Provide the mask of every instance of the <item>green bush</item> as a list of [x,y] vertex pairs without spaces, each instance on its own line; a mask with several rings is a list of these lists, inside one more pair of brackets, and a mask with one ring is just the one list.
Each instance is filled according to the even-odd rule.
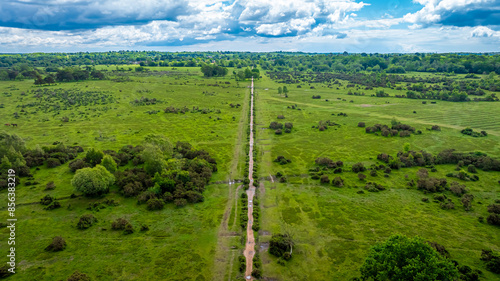
[[92,168],[84,168],[76,171],[71,183],[75,188],[78,191],[83,193],[87,196],[96,196],[105,193],[109,192],[109,187],[114,183],[115,179],[113,175],[101,165],[97,165],[96,167]]
[[77,228],[82,229],[86,229],[92,226],[98,220],[91,214],[86,214],[81,216],[78,223],[77,224]]

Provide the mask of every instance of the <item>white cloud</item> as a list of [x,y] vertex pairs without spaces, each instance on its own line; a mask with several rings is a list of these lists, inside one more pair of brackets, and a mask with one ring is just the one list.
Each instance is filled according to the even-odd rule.
[[[404,20],[409,23],[424,25],[428,25],[437,23],[441,23],[454,14],[461,14],[465,15],[471,11],[484,10],[485,14],[494,13],[499,13],[498,0],[415,0],[413,1],[425,6],[422,9],[414,13],[409,13],[404,16]],[[467,21],[472,19],[465,17],[461,18],[464,22],[461,23],[464,25],[469,25]],[[454,18],[450,24],[454,21],[458,24],[460,24],[460,19],[456,19]],[[480,18],[475,20],[481,20]]]
[[480,26],[473,29],[470,34],[470,37],[485,37],[500,36],[500,32],[495,31],[487,27],[481,26]]

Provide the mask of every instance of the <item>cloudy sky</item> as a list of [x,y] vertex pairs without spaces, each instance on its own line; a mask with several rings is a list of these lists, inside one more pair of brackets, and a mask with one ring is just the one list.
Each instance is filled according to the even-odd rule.
[[196,0],[0,0],[0,53],[12,52],[93,51],[124,50],[200,51],[259,51],[354,52],[500,52],[500,0],[415,0],[411,1],[389,0],[238,0],[234,1]]

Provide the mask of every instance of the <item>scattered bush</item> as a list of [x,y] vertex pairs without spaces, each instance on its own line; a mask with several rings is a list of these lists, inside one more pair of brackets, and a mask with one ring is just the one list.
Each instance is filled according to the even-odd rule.
[[339,177],[335,177],[332,181],[332,185],[333,185],[337,187],[343,187],[344,185],[344,183],[343,179]]
[[53,181],[49,181],[51,182],[47,183],[45,190],[51,190],[55,189],[55,185]]
[[486,268],[490,271],[497,274],[500,274],[500,255],[490,250],[482,250],[481,259],[481,260],[486,262]]
[[86,229],[90,227],[95,223],[97,222],[97,219],[91,214],[86,214],[81,216],[78,223],[77,224],[77,228],[82,229]]
[[125,235],[126,234],[129,234],[134,232],[132,224],[127,220],[123,218],[119,218],[112,222],[111,228],[114,230],[124,230]]
[[365,127],[365,125],[366,127],[365,122],[359,122],[358,125],[358,127]]
[[364,164],[360,162],[357,163],[352,166],[352,171],[355,173],[357,173],[365,171],[367,169],[364,166]]
[[160,199],[154,198],[147,200],[147,206],[148,210],[160,210],[164,208],[164,201]]
[[330,183],[330,179],[329,179],[328,175],[322,175],[320,178],[320,182],[322,183],[326,183],[326,184]]
[[53,168],[61,165],[61,161],[59,159],[55,158],[48,158],[47,161],[47,167],[49,168]]
[[78,271],[76,271],[66,280],[69,281],[90,281],[91,279],[85,274]]
[[45,251],[55,252],[64,250],[66,248],[66,244],[65,240],[61,237],[59,236],[55,236],[57,237],[54,237],[51,244],[45,248]]
[[69,167],[72,172],[76,172],[77,170],[90,166],[81,159],[77,159],[75,160],[74,160],[69,163]]

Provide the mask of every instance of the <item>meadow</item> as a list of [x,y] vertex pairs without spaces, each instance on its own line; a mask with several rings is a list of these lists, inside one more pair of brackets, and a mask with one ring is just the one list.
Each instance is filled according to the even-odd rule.
[[[66,279],[76,270],[85,273],[93,280],[134,280],[140,277],[145,280],[157,280],[158,275],[170,280],[211,280],[216,270],[226,274],[226,267],[214,264],[219,230],[226,206],[233,202],[228,194],[234,193],[225,183],[215,184],[233,178],[242,178],[243,161],[240,135],[245,132],[246,112],[244,102],[248,91],[245,86],[237,86],[232,78],[204,78],[198,68],[185,68],[176,71],[169,67],[159,67],[146,74],[130,73],[131,82],[116,82],[112,73],[109,80],[74,82],[38,87],[30,80],[0,83],[1,100],[4,105],[0,110],[0,119],[6,123],[17,123],[18,127],[2,126],[1,131],[11,134],[15,133],[24,139],[27,147],[49,146],[56,142],[81,146],[86,150],[91,147],[103,150],[117,150],[125,145],[140,145],[148,134],[163,134],[173,143],[180,141],[189,142],[197,149],[204,149],[216,160],[218,169],[204,193],[205,201],[178,209],[171,203],[159,211],[149,211],[134,198],[125,198],[113,187],[105,198],[88,199],[84,197],[70,198],[75,191],[70,182],[73,176],[67,164],[50,169],[43,166],[38,170],[32,167],[31,172],[38,184],[27,186],[21,183],[16,190],[18,208],[17,249],[18,273],[9,278],[13,280],[55,280]],[[77,96],[89,97],[89,105],[64,105],[64,99],[52,94],[66,91],[75,91]],[[120,217],[128,219],[136,229],[133,234],[125,235],[120,231],[111,231],[111,222]],[[80,215],[91,213],[98,219],[98,224],[87,230],[80,230],[75,227]],[[54,236],[62,236],[68,244],[64,251],[56,253],[44,251]],[[47,194],[59,199],[63,208],[47,211],[37,202]],[[105,104],[88,96],[94,92],[111,96],[113,101]],[[185,113],[164,113],[166,107],[189,108]],[[0,239],[5,242],[9,234],[7,227],[0,230]],[[89,205],[99,201],[104,209],[88,210]],[[141,98],[156,99],[156,104],[140,104]],[[47,192],[44,186],[52,180],[57,187]],[[102,202],[109,199],[117,202],[119,206],[109,206]],[[41,97],[35,97],[37,90],[49,92]],[[138,231],[143,223],[149,226],[149,231]],[[7,194],[2,191],[1,200],[6,206]],[[7,219],[7,212],[3,207],[1,221]],[[20,118],[12,118],[16,111]],[[131,164],[119,169],[132,168]],[[34,102],[34,106],[22,107]],[[69,117],[66,123],[62,117]],[[45,109],[43,104],[51,104]],[[199,108],[193,113],[193,107]]]
[[[2,132],[20,135],[28,147],[49,146],[56,142],[103,150],[117,150],[126,145],[140,145],[148,133],[166,136],[172,143],[183,141],[205,150],[217,161],[217,169],[203,194],[206,201],[179,208],[170,203],[163,210],[149,211],[134,198],[125,198],[115,185],[103,198],[86,198],[77,193],[71,185],[72,173],[67,164],[53,168],[30,169],[37,183],[27,186],[24,178],[16,189],[18,226],[16,239],[18,271],[10,280],[64,280],[77,270],[86,274],[93,280],[242,280],[238,259],[243,252],[246,236],[240,224],[242,184],[227,184],[228,180],[242,180],[245,173],[249,105],[250,81],[235,81],[235,74],[242,69],[229,67],[226,77],[203,77],[199,67],[146,67],[148,71],[135,72],[136,65],[97,65],[94,69],[106,72],[107,79],[57,83],[49,86],[35,86],[32,80],[0,82]],[[431,176],[463,183],[474,197],[471,211],[465,211],[459,199],[448,191],[443,192],[455,205],[454,209],[444,210],[433,199],[434,194],[426,194],[408,183],[417,180],[418,167],[393,170],[387,177],[380,171],[363,181],[349,169],[358,161],[367,166],[384,164],[376,156],[382,152],[394,156],[406,148],[413,151],[424,150],[434,155],[448,148],[463,152],[480,152],[500,160],[500,116],[497,102],[456,102],[394,97],[406,93],[396,87],[408,87],[407,82],[368,90],[341,79],[333,87],[325,83],[277,83],[260,68],[261,77],[255,80],[255,141],[259,179],[260,229],[255,235],[261,260],[264,280],[347,280],[359,276],[359,270],[371,246],[395,233],[421,237],[443,245],[457,262],[483,271],[482,280],[496,280],[499,276],[488,271],[479,259],[483,248],[500,251],[499,228],[479,219],[488,217],[487,206],[500,199],[500,172],[478,170],[479,181],[465,181],[445,176],[455,171],[456,165],[437,165]],[[318,156],[343,162],[344,171],[328,177],[340,176],[345,182],[342,188],[310,178]],[[295,241],[293,258],[282,266],[267,251],[271,234],[290,233]],[[390,125],[394,120],[414,127],[423,133],[404,138],[369,134],[357,123]],[[128,219],[136,231],[127,235],[111,229],[111,222],[120,217]],[[61,235],[68,243],[64,251],[53,253],[44,250],[55,236]],[[98,219],[97,224],[86,230],[76,229],[79,217],[90,212]],[[38,202],[48,194],[57,198],[63,208],[47,211]],[[278,135],[268,127],[271,122],[293,123],[292,132]],[[465,127],[488,132],[488,137],[475,138],[460,133]],[[379,192],[368,192],[363,188],[368,181],[380,184],[386,189]],[[403,76],[430,78],[444,76],[439,73],[408,73]],[[10,231],[0,227],[0,241],[6,241]],[[279,155],[289,159],[291,163],[280,164],[274,161]],[[7,219],[6,207],[0,206],[0,222]],[[336,124],[321,132],[318,127],[328,121]],[[473,81],[464,74],[456,74],[451,79]],[[4,189],[0,194],[0,202],[6,206],[7,196]],[[371,96],[383,89],[388,97]],[[288,93],[278,94],[278,87],[288,87]],[[54,181],[55,189],[47,191],[45,185]],[[366,95],[348,95],[349,89]],[[90,204],[100,204],[101,208],[89,208]],[[279,182],[278,172],[287,179]],[[144,223],[150,230],[139,231]],[[17,127],[7,126],[3,123],[17,123]],[[483,80],[492,76],[477,74]],[[113,200],[118,204],[106,204],[106,200]],[[436,124],[441,131],[430,130]],[[134,167],[130,163],[119,170]],[[496,93],[485,89],[487,96]],[[6,244],[2,242],[0,249],[6,250]]]
[[[299,84],[302,88],[296,88],[296,84],[281,84],[264,77],[256,86],[257,130],[257,143],[260,153],[260,177],[264,179],[260,194],[262,217],[259,239],[264,275],[272,280],[346,280],[360,276],[358,270],[372,245],[386,240],[391,234],[400,233],[409,236],[417,235],[445,246],[452,259],[482,271],[484,280],[496,280],[498,276],[486,270],[480,258],[482,249],[500,250],[499,228],[478,220],[488,215],[487,206],[498,200],[500,173],[493,171],[478,171],[479,181],[473,182],[447,178],[448,182],[457,181],[465,185],[475,197],[471,211],[465,212],[458,197],[445,192],[455,205],[454,210],[444,210],[432,201],[433,196],[408,185],[409,181],[417,179],[417,167],[394,170],[385,178],[381,172],[374,178],[366,172],[367,178],[363,182],[349,168],[359,161],[366,166],[386,164],[377,160],[377,154],[384,153],[395,156],[407,144],[410,150],[418,151],[423,150],[435,155],[443,150],[452,148],[462,152],[480,151],[498,159],[500,155],[500,120],[497,103],[479,102],[462,103],[443,101],[423,104],[420,100],[393,97],[399,92],[385,89],[391,97],[371,97],[377,89],[367,91],[365,96],[348,95],[343,81],[338,89],[332,89],[321,83]],[[319,157],[326,157],[344,162],[344,172],[329,175],[331,181],[336,175],[344,179],[344,187],[337,187],[312,179],[309,174],[309,169],[316,167],[314,160]],[[277,258],[266,252],[272,233],[289,233],[295,238],[294,256],[285,266],[277,264]],[[358,127],[358,122],[366,122],[366,127],[378,124],[390,125],[393,119],[422,131],[421,135],[388,137],[365,133],[365,128]],[[291,133],[276,134],[269,127],[270,122],[293,123]],[[455,165],[436,165],[437,172],[430,172],[431,177],[446,178],[446,174],[455,171]],[[465,127],[488,131],[488,138],[475,138],[459,133]],[[368,192],[363,188],[368,181],[381,184],[386,190],[378,192]],[[323,131],[318,130],[318,122],[328,120],[337,124]],[[274,161],[280,155],[292,161],[287,164],[281,164]],[[285,86],[289,89],[287,95],[279,94],[277,88]],[[281,184],[276,176],[279,171],[288,181]],[[440,126],[441,131],[426,130],[434,125]],[[431,203],[422,202],[423,197],[431,198]],[[321,99],[313,99],[312,95],[320,95]],[[285,119],[277,119],[278,115],[283,115]],[[272,175],[275,182],[268,181]]]

